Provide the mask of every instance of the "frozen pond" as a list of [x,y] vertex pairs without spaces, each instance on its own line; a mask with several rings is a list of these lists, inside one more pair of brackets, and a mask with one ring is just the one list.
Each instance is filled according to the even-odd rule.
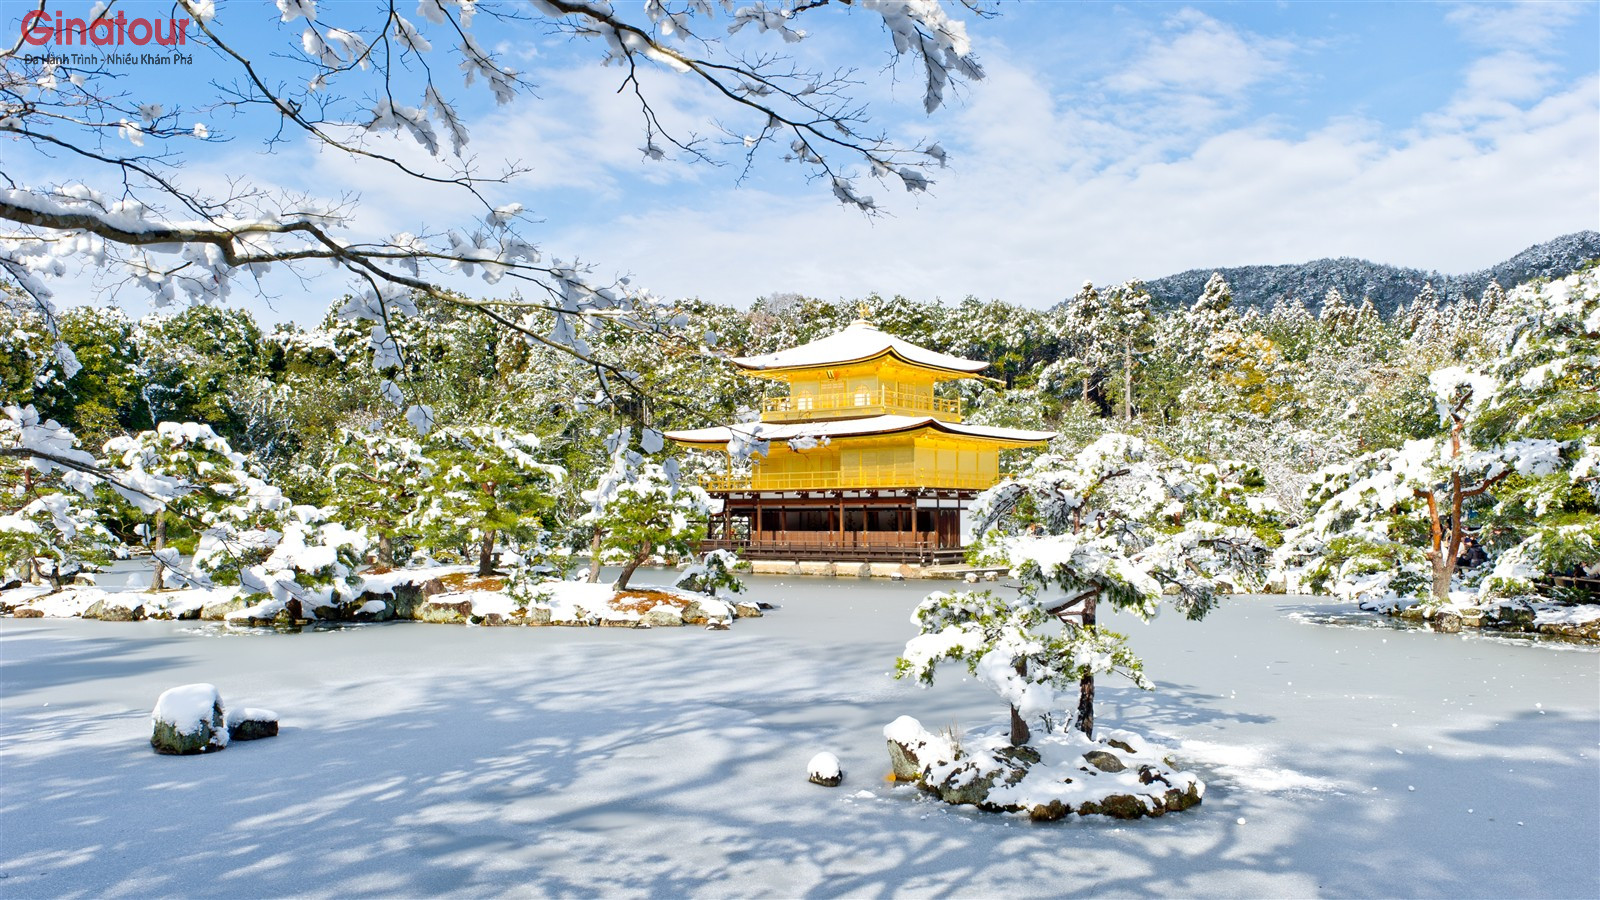
[[[478,628],[397,623],[293,634],[231,633],[211,623],[0,619],[0,896],[297,895],[761,895],[1600,896],[1600,654],[1568,647],[1308,622],[1306,597],[1234,600],[1204,622],[1122,623],[1161,689],[1153,694],[1103,680],[1099,721],[1163,737],[1210,786],[1200,808],[1150,821],[1071,820],[1047,825],[948,807],[890,783],[881,726],[904,713],[930,726],[999,723],[1005,711],[989,692],[951,672],[930,691],[889,678],[914,602],[939,583],[751,578],[752,596],[784,607],[730,631]],[[282,735],[202,757],[161,757],[150,752],[148,711],[162,689],[190,681],[214,681],[231,705],[267,706],[282,716]],[[805,782],[806,761],[820,749],[839,755],[847,780],[832,791]]]

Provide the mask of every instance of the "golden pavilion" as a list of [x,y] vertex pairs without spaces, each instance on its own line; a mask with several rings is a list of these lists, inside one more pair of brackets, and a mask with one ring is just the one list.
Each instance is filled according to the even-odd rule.
[[964,542],[963,515],[973,496],[1000,481],[999,450],[1047,443],[1055,433],[962,424],[961,401],[938,397],[934,389],[940,382],[977,377],[988,364],[931,351],[882,332],[866,320],[857,320],[844,330],[811,343],[765,355],[731,359],[731,363],[752,376],[786,383],[788,396],[765,399],[759,422],[668,432],[667,438],[694,450],[723,452],[748,440],[768,442],[768,453],[754,458],[750,475],[707,476],[703,484],[722,507],[713,518],[706,548],[734,548],[747,558],[772,559],[943,563],[960,561]]

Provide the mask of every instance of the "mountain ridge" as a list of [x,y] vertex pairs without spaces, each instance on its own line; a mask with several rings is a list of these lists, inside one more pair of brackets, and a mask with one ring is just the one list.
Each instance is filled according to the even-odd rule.
[[1313,314],[1320,310],[1327,289],[1337,287],[1347,302],[1357,306],[1368,296],[1385,318],[1409,304],[1428,282],[1442,299],[1478,298],[1491,279],[1507,289],[1531,278],[1564,276],[1586,261],[1600,257],[1600,232],[1588,230],[1560,236],[1530,247],[1494,266],[1464,274],[1452,275],[1346,257],[1320,259],[1302,263],[1193,269],[1144,282],[1155,305],[1164,308],[1192,305],[1213,272],[1221,272],[1232,288],[1236,308],[1254,307],[1265,313],[1279,297],[1299,297]]

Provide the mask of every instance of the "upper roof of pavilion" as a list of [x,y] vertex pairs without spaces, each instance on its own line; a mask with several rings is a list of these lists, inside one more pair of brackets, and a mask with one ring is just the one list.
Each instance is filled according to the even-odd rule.
[[887,414],[853,419],[778,424],[750,423],[666,432],[666,437],[678,443],[706,449],[729,443],[737,434],[747,439],[776,442],[805,438],[841,438],[919,432],[925,429],[950,435],[1016,447],[1045,443],[1057,436],[1057,432],[1039,431],[948,422],[932,417]]
[[912,367],[941,372],[955,378],[971,378],[988,366],[987,362],[966,359],[923,348],[881,331],[869,322],[859,319],[838,333],[795,347],[766,354],[730,359],[734,365],[757,375],[769,377],[789,371],[840,366],[871,361],[886,356],[891,356]]

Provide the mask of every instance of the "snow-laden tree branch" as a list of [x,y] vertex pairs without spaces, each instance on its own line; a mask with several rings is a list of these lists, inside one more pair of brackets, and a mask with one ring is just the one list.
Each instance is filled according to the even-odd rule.
[[[250,33],[258,22],[230,23],[211,0],[178,0],[172,22],[212,74],[210,91],[184,106],[142,96],[136,79],[65,56],[35,53],[28,34],[0,52],[0,132],[12,141],[70,161],[71,175],[45,182],[0,172],[0,269],[47,315],[53,310],[49,283],[76,262],[148,291],[156,304],[225,302],[240,286],[281,268],[301,277],[329,265],[349,276],[356,296],[341,314],[370,325],[374,367],[387,376],[404,354],[392,338],[396,318],[417,314],[418,296],[470,307],[525,338],[597,364],[585,335],[616,327],[700,345],[700,336],[679,335],[680,310],[623,279],[600,279],[593,264],[549,256],[529,232],[534,220],[515,191],[525,163],[513,160],[493,169],[469,154],[474,135],[461,98],[482,84],[497,106],[522,101],[534,85],[481,41],[480,24],[596,44],[640,107],[645,158],[724,163],[725,150],[749,165],[773,146],[847,205],[870,213],[879,207],[861,182],[876,177],[920,193],[947,155],[940,145],[904,145],[874,130],[853,69],[819,72],[771,49],[807,39],[801,23],[851,7],[885,27],[895,56],[919,67],[927,113],[941,107],[954,83],[983,77],[964,25],[935,0],[848,0],[789,3],[649,0],[642,5],[566,0],[495,4],[465,0],[421,0],[412,12],[393,2],[318,5],[314,0],[278,0],[277,47]],[[420,226],[375,238],[355,196],[302,196],[242,174],[219,191],[184,171],[233,137],[261,139],[269,151],[298,143],[389,170],[398,182],[458,191],[478,210],[471,219],[436,231]],[[662,78],[687,81],[720,113],[715,142],[669,127],[658,98]],[[478,302],[453,289],[466,277],[509,289],[510,299]],[[396,389],[385,392],[419,428],[429,427],[433,414]],[[98,4],[83,28],[111,28],[113,5]],[[418,160],[395,136],[414,142],[425,154]],[[623,371],[611,371],[621,385],[639,390]],[[459,91],[448,84],[449,67],[461,78]]]

